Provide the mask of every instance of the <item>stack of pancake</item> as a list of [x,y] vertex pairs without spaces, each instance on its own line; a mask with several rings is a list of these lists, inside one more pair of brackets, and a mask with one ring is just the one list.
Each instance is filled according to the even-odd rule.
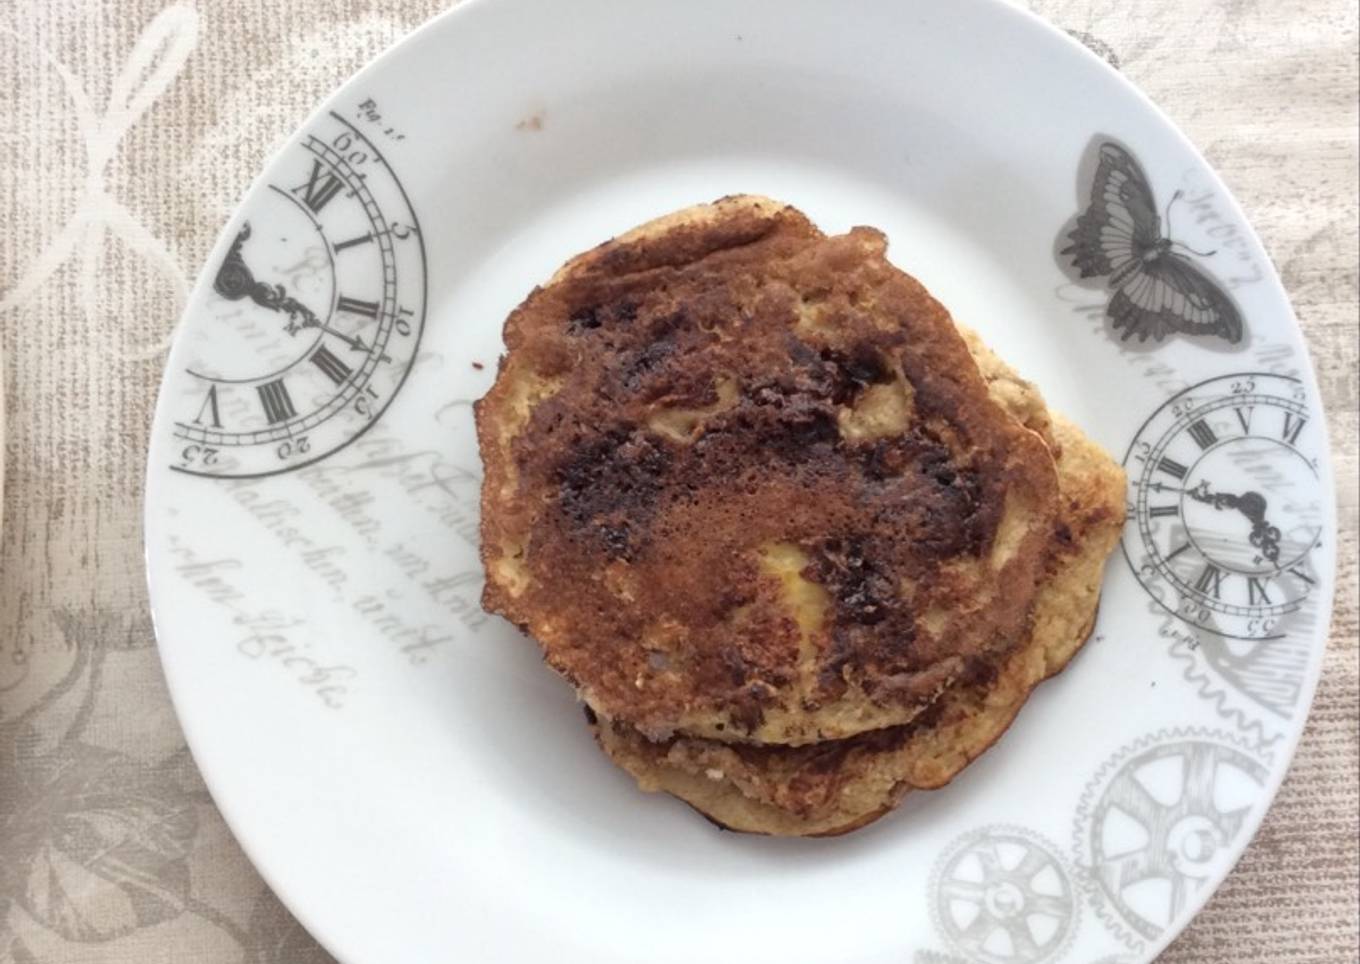
[[666,790],[729,829],[780,835],[829,835],[856,829],[892,809],[908,790],[941,787],[1000,736],[1038,683],[1064,667],[1091,632],[1104,565],[1123,523],[1124,479],[1121,470],[908,276],[887,262],[885,236],[869,227],[827,238],[798,210],[766,198],[739,195],[665,216],[573,259],[509,316],[497,382],[475,409],[485,473],[482,501],[483,604],[538,640],[549,664],[576,688],[601,748],[647,790]]

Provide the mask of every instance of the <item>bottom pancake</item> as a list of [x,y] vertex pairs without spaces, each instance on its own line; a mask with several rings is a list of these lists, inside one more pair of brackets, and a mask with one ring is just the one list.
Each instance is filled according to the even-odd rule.
[[737,831],[788,836],[827,836],[858,829],[894,808],[908,790],[941,788],[1004,733],[1036,685],[1061,670],[1085,642],[1093,627],[1105,562],[1117,540],[1124,521],[1124,473],[1104,451],[1063,418],[1052,415],[1052,429],[1061,496],[1061,514],[1043,582],[1034,605],[1028,639],[989,677],[957,683],[940,697],[925,716],[912,723],[843,739],[796,747],[734,744],[687,736],[654,743],[626,725],[595,725],[596,738],[613,761],[632,774],[644,791],[669,791],[720,825]]

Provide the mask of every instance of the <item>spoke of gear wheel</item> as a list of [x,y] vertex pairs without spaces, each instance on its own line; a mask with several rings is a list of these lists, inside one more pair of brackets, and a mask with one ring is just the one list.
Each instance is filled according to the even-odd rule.
[[1161,821],[1169,817],[1169,808],[1153,797],[1149,791],[1131,774],[1123,774],[1111,788],[1112,803],[1120,809],[1124,810],[1146,829],[1150,830]]
[[1016,882],[1022,884],[1028,894],[1031,890],[1030,885],[1034,877],[1043,870],[1051,866],[1051,857],[1034,847],[1027,847],[1025,855],[1017,867],[1012,871],[1012,875],[1016,878]]
[[1149,848],[1144,848],[1103,860],[1105,868],[1103,872],[1117,890],[1121,891],[1152,876],[1159,876],[1156,872],[1156,863],[1149,854]]
[[1033,914],[1039,914],[1056,918],[1061,920],[1070,912],[1070,908],[1058,897],[1040,894],[1035,894],[1027,897],[1025,906],[1026,916]]
[[959,943],[971,952],[975,952],[981,949],[992,933],[1000,924],[985,906],[979,906],[979,913],[969,925],[959,931]]
[[972,849],[982,864],[984,874],[984,878],[987,883],[995,883],[1004,877],[1005,873],[1002,863],[999,849],[995,840],[988,838],[981,841]]
[[1219,747],[1192,746],[1187,749],[1183,776],[1182,801],[1188,813],[1216,816],[1218,812],[1214,799],[1214,787],[1219,761],[1227,756]]
[[941,882],[941,892],[945,897],[979,903],[985,899],[986,885],[981,883],[953,878]]
[[1040,955],[1040,948],[1034,940],[1027,921],[1021,916],[1004,921],[1003,926],[1011,939],[1012,951],[1012,956],[1019,960],[1036,960]]
[[1191,879],[1182,874],[1174,873],[1171,879],[1172,888],[1169,897],[1169,905],[1170,913],[1168,920],[1177,920],[1188,904],[1193,891],[1198,888],[1192,888],[1188,885]]

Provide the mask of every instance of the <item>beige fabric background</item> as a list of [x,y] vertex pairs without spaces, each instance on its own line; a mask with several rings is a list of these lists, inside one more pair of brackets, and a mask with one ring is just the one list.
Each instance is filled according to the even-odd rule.
[[[0,14],[0,338],[8,422],[0,568],[0,964],[207,962],[298,964],[329,960],[271,896],[225,830],[185,750],[159,670],[143,585],[139,509],[145,444],[166,340],[196,268],[261,162],[317,102],[362,64],[444,5],[436,0],[266,0],[167,5],[167,0],[2,0]],[[1338,962],[1358,959],[1357,621],[1357,15],[1349,0],[1034,0],[1030,5],[1118,65],[1185,129],[1236,192],[1279,267],[1304,326],[1329,412],[1341,501],[1341,581],[1325,673],[1298,757],[1263,830],[1210,906],[1163,958],[1175,962]]]

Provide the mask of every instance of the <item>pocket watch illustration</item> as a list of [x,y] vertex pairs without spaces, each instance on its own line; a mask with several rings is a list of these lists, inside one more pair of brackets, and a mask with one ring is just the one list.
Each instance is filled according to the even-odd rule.
[[327,114],[271,167],[269,180],[254,191],[233,242],[217,269],[212,290],[184,336],[189,356],[175,423],[174,469],[200,475],[243,478],[274,474],[311,464],[344,447],[377,420],[400,389],[415,358],[423,326],[426,302],[426,264],[420,227],[401,184],[375,144],[337,114]]
[[1260,639],[1279,637],[1281,619],[1302,605],[1319,580],[1311,558],[1322,537],[1324,509],[1317,463],[1325,441],[1302,384],[1292,377],[1247,372],[1207,380],[1170,399],[1142,425],[1124,461],[1130,484],[1130,526],[1124,538],[1124,553],[1141,584],[1158,603],[1191,625],[1231,638]]

